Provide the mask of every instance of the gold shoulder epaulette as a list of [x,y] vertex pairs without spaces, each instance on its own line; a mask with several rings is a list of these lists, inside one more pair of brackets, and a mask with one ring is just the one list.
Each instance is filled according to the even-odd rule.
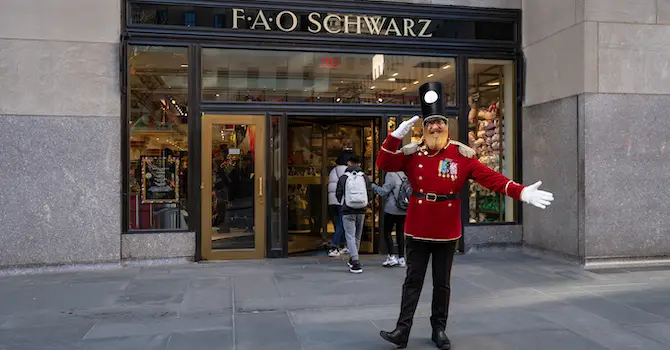
[[420,143],[418,142],[413,142],[401,148],[401,152],[405,155],[411,155],[417,152],[420,145]]
[[475,150],[467,146],[460,142],[452,140],[450,140],[449,143],[455,145],[459,148],[459,153],[465,157],[470,158],[471,158],[476,154]]

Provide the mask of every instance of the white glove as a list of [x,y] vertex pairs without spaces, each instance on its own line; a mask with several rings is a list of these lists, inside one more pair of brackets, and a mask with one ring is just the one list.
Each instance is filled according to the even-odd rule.
[[391,133],[391,137],[392,136],[396,138],[401,139],[410,131],[412,127],[420,117],[419,116],[415,116],[410,119],[403,122]]
[[554,199],[553,194],[549,192],[537,189],[543,182],[539,181],[534,184],[530,186],[524,188],[521,193],[521,199],[523,202],[531,204],[539,208],[545,209]]

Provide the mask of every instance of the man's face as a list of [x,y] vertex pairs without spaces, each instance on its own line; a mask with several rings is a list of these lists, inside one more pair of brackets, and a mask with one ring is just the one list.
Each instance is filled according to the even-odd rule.
[[424,125],[424,138],[426,141],[427,146],[431,149],[437,149],[444,148],[448,141],[449,136],[447,124],[441,119],[437,119],[429,122]]

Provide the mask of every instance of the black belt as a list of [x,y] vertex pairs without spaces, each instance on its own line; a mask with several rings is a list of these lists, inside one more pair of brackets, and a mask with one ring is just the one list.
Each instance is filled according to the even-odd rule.
[[424,199],[430,202],[440,202],[450,200],[455,200],[459,199],[458,195],[440,195],[433,193],[426,193],[426,194],[414,191],[413,192],[414,196],[419,198]]

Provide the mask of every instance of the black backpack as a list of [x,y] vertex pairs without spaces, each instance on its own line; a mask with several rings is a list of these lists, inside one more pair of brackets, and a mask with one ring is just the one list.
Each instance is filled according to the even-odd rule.
[[395,173],[401,181],[401,183],[396,194],[395,201],[396,207],[401,210],[406,211],[408,207],[409,203],[410,195],[411,197],[412,191],[411,186],[406,176],[403,178],[397,173]]

